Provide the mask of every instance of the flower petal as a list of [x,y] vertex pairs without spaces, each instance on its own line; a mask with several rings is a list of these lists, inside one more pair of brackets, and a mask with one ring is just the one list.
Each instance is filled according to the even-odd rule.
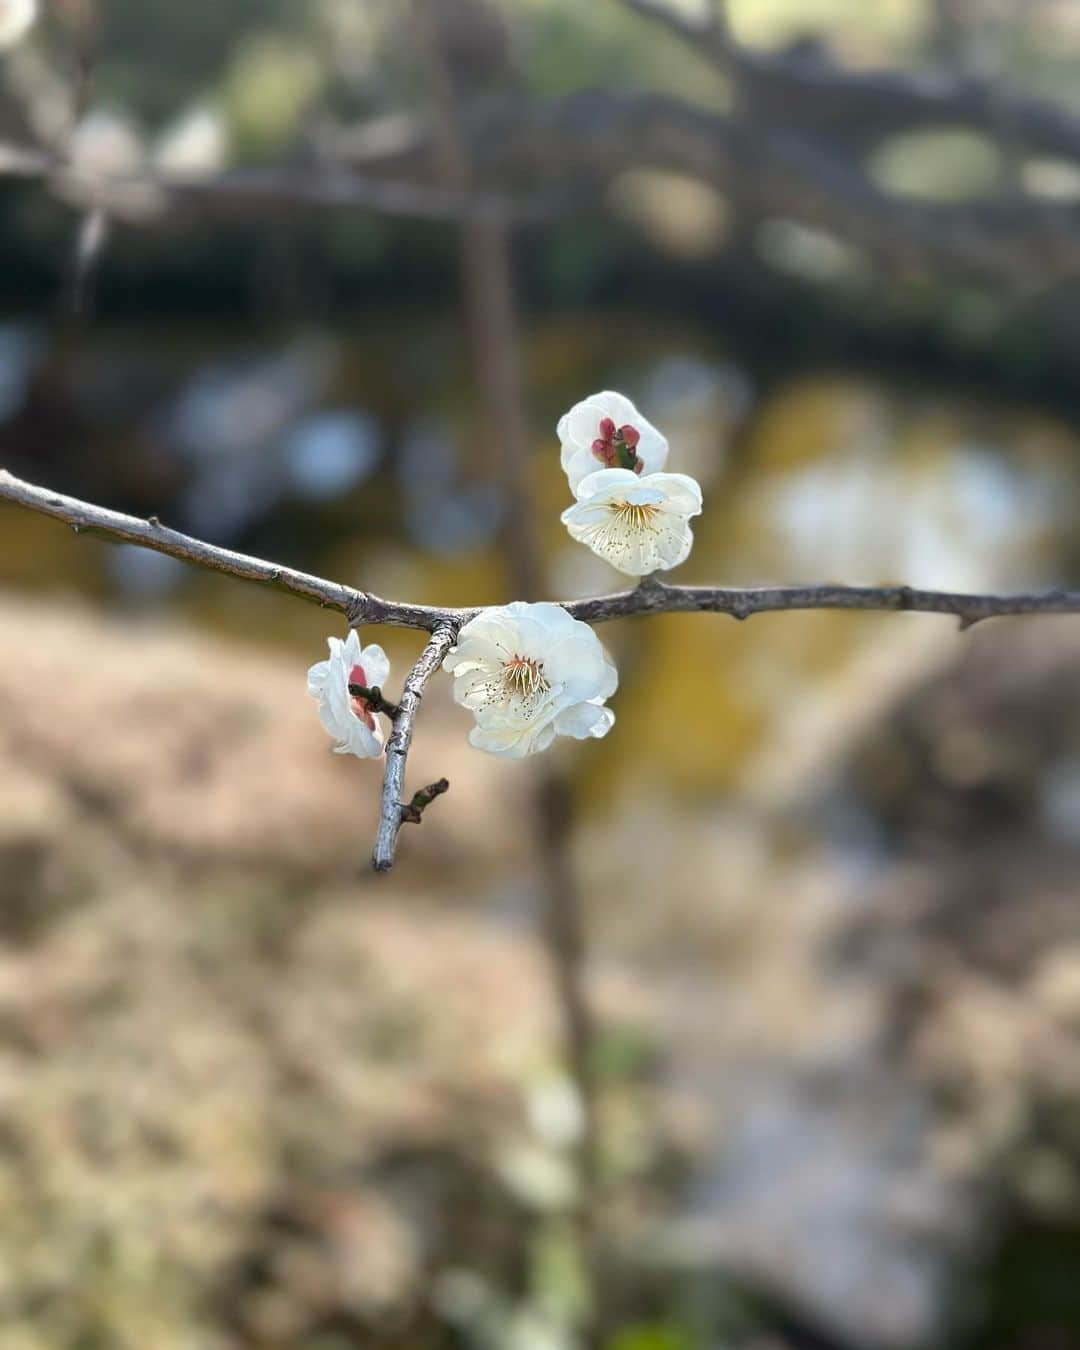
[[555,728],[558,734],[581,739],[603,737],[615,722],[615,715],[613,711],[596,703],[585,702],[573,705],[559,714],[555,721]]
[[323,726],[335,740],[334,753],[351,753],[361,758],[371,758],[381,755],[384,743],[383,729],[377,717],[371,716],[369,721],[356,713],[348,688],[351,670],[358,665],[364,669],[368,681],[382,682],[389,675],[389,664],[381,647],[375,644],[362,651],[356,631],[351,629],[344,641],[335,637],[328,638],[330,659],[315,664],[308,670],[308,693],[319,700],[319,715]]
[[371,644],[361,650],[359,662],[363,667],[367,676],[367,684],[369,688],[383,688],[388,678],[390,670],[390,663],[383,648],[377,644]]

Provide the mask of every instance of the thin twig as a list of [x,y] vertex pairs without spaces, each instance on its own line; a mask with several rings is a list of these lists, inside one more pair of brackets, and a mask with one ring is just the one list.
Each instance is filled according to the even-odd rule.
[[[738,588],[670,585],[651,577],[633,589],[602,596],[559,602],[573,617],[594,624],[624,617],[666,612],[713,612],[742,620],[763,612],[810,610],[853,610],[931,613],[956,617],[963,629],[990,618],[1025,615],[1080,614],[1080,591],[1059,589],[1012,594],[978,594],[918,589],[907,585],[859,586],[832,584]],[[0,469],[0,499],[60,520],[79,532],[146,547],[202,567],[268,586],[347,615],[351,627],[366,624],[455,632],[483,609],[428,606],[390,600],[272,562],[220,548],[163,526],[155,516],[145,519],[124,515],[27,483]]]
[[406,811],[410,808],[402,800],[405,768],[412,737],[414,719],[419,708],[425,685],[440,665],[456,637],[456,627],[443,626],[435,629],[405,681],[398,713],[385,752],[386,765],[382,793],[380,820],[372,861],[376,871],[385,872],[393,866],[397,837]]
[[394,720],[400,715],[400,706],[386,699],[378,686],[370,687],[357,683],[348,683],[348,690],[349,694],[362,700],[371,711],[384,714]]
[[402,823],[421,823],[424,810],[439,796],[449,791],[450,784],[448,779],[444,777],[415,792],[409,804],[401,806],[401,817]]
[[0,468],[0,498],[64,522],[77,532],[144,547],[202,567],[274,588],[347,615],[352,627],[367,622],[430,630],[440,622],[463,623],[454,612],[386,601],[353,588],[271,562],[215,546],[167,527],[155,516],[144,519],[102,508],[18,479]]
[[964,630],[987,618],[1033,614],[1080,613],[1080,592],[1063,590],[1011,595],[959,593],[925,590],[903,585],[877,587],[841,585],[772,586],[743,589],[670,585],[651,578],[634,589],[603,597],[563,603],[575,618],[594,624],[620,617],[658,612],[715,612],[743,620],[757,613],[800,610],[861,610],[933,613],[955,616]]

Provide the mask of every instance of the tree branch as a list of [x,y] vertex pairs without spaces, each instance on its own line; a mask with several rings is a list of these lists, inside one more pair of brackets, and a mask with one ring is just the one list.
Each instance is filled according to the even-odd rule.
[[574,617],[593,624],[624,616],[663,612],[719,612],[740,620],[762,612],[806,610],[859,610],[934,613],[957,617],[963,630],[987,618],[1033,614],[1080,613],[1080,591],[1057,590],[1023,594],[976,594],[923,590],[904,585],[872,587],[829,584],[746,588],[728,588],[670,585],[649,577],[635,589],[596,598],[563,603]]
[[[399,705],[383,699],[380,690],[350,685],[350,690],[393,719],[393,730],[387,744],[380,821],[372,862],[377,872],[393,866],[398,833],[404,821],[419,822],[424,808],[445,789],[441,781],[422,790],[407,804],[402,798],[405,769],[415,719],[425,687],[467,621],[480,612],[480,608],[441,608],[390,601],[278,564],[217,547],[163,526],[155,516],[145,520],[110,511],[22,481],[0,468],[0,499],[69,524],[75,531],[148,548],[211,570],[272,587],[344,614],[352,627],[364,623],[425,629],[432,634],[405,681]],[[670,585],[647,577],[635,589],[561,604],[574,618],[594,624],[622,617],[665,612],[716,612],[742,620],[756,613],[818,609],[900,611],[945,614],[958,618],[962,630],[986,619],[1016,614],[1080,614],[1080,592],[1062,590],[1011,595],[973,594],[923,590],[905,586],[870,587],[835,585],[735,588]]]
[[5,500],[64,522],[77,532],[141,546],[217,572],[265,585],[345,614],[353,627],[365,622],[431,630],[441,622],[459,626],[472,611],[461,612],[397,603],[310,574],[216,546],[164,526],[157,517],[143,519],[102,508],[19,479],[0,468],[0,501]]
[[[1080,614],[1080,592],[1061,589],[1015,594],[976,594],[918,589],[906,585],[856,586],[833,584],[739,588],[671,585],[649,577],[635,588],[598,597],[558,602],[574,617],[594,625],[617,618],[663,612],[714,612],[743,620],[756,613],[799,610],[853,610],[933,613],[957,617],[963,629],[988,618],[1037,614]],[[145,520],[104,509],[26,482],[0,468],[0,499],[60,520],[79,532],[146,547],[199,566],[272,587],[346,615],[350,626],[369,624],[449,632],[452,636],[482,609],[427,606],[389,600],[269,561],[220,548],[163,526],[155,516]]]
[[436,628],[406,679],[398,711],[385,753],[386,764],[382,793],[380,822],[372,860],[375,871],[388,871],[393,866],[397,836],[404,819],[415,819],[411,809],[417,801],[407,804],[402,800],[405,768],[412,737],[413,725],[422,697],[425,685],[438,668],[456,638],[456,627],[442,626]]

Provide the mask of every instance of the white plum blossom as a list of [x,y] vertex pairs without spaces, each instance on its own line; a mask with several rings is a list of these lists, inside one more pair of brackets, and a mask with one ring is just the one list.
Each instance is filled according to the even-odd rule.
[[389,676],[389,661],[381,646],[373,644],[361,649],[357,630],[351,630],[345,642],[335,637],[329,637],[330,658],[312,666],[308,672],[308,693],[319,700],[321,722],[336,742],[334,753],[351,753],[360,758],[375,758],[383,753],[384,733],[376,715],[363,698],[349,694],[349,685],[363,685],[369,689],[381,687]]
[[614,713],[602,704],[617,690],[618,673],[593,630],[557,604],[517,602],[484,610],[462,628],[455,646],[444,659],[444,668],[454,676],[454,700],[472,712],[477,721],[468,738],[474,747],[508,758],[520,758],[545,750],[560,735],[579,739],[603,737],[614,723]]
[[623,468],[602,469],[584,478],[577,486],[577,502],[560,517],[572,536],[623,573],[638,577],[675,567],[686,559],[694,542],[689,520],[702,512],[702,493],[697,481],[687,475],[675,473],[653,473],[642,476]]
[[561,463],[575,494],[582,479],[602,468],[622,468],[638,474],[651,474],[663,469],[668,457],[668,442],[638,411],[631,401],[619,393],[607,391],[592,395],[575,405],[558,423],[557,432],[561,445]]
[[35,22],[38,12],[38,0],[0,0],[0,50],[14,47],[26,34]]

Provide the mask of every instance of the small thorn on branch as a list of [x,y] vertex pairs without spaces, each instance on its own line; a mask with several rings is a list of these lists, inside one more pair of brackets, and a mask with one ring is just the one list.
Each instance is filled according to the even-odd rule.
[[423,811],[436,798],[448,792],[450,785],[448,779],[444,777],[415,792],[410,803],[401,805],[401,822],[420,824],[422,820]]
[[958,616],[958,627],[960,632],[965,632],[988,616],[984,615],[962,614]]
[[372,711],[383,713],[394,720],[400,715],[400,706],[384,698],[379,687],[368,687],[361,684],[349,683],[348,688],[349,694],[364,701]]

